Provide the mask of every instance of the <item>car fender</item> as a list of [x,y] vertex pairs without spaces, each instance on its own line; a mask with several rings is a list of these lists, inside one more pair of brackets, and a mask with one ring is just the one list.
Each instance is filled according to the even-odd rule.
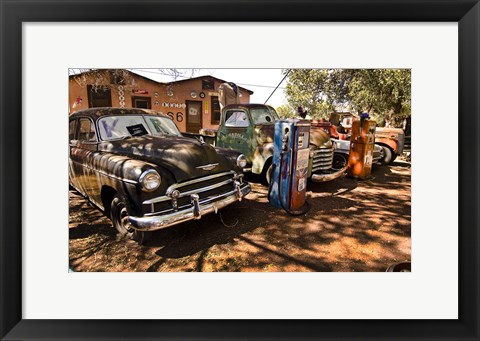
[[104,187],[109,187],[124,198],[129,214],[137,214],[141,211],[141,207],[131,204],[151,195],[145,195],[142,191],[139,182],[139,178],[142,173],[149,169],[154,169],[164,177],[165,171],[160,171],[156,165],[141,160],[133,159],[127,156],[117,155],[109,153],[96,153],[91,161],[98,178],[100,185],[100,190],[97,197],[95,195],[95,204],[105,209],[104,205],[109,205],[109,202],[105,202],[101,197],[102,192]]

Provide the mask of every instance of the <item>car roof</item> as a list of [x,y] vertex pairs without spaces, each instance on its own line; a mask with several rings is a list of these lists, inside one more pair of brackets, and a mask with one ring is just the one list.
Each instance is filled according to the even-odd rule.
[[99,118],[99,117],[115,115],[149,115],[165,117],[170,119],[170,117],[160,112],[154,110],[137,108],[125,108],[103,107],[99,107],[95,108],[92,108],[80,110],[75,112],[70,115],[70,119],[78,117],[83,117],[87,116],[95,120]]

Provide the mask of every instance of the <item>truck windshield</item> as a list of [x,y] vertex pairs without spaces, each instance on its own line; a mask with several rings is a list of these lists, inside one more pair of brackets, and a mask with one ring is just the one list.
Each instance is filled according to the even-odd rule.
[[123,116],[108,116],[100,118],[98,122],[98,128],[101,139],[105,141],[124,138],[132,136],[151,135],[158,136],[168,134],[180,136],[181,135],[173,121],[168,118],[156,116],[144,115],[127,115]]
[[274,110],[267,107],[263,108],[254,108],[250,110],[250,111],[252,118],[254,124],[265,124],[272,123],[272,124],[277,120],[279,119],[277,114]]

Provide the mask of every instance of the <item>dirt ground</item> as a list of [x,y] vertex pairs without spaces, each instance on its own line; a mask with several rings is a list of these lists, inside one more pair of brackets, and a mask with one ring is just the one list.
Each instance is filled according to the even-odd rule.
[[346,177],[327,183],[309,183],[307,195],[310,209],[304,216],[291,216],[284,211],[270,206],[267,196],[267,187],[261,184],[258,177],[246,177],[252,183],[252,191],[244,200],[226,207],[217,214],[206,215],[200,221],[193,221],[158,231],[146,245],[142,246],[133,241],[117,240],[114,229],[109,219],[88,203],[75,191],[70,191],[69,256],[70,268],[76,271],[116,272],[121,271],[189,271],[300,272],[308,271],[325,272],[373,272],[383,271],[394,262],[411,261],[411,183],[410,162],[398,160],[389,166],[374,166],[371,179],[362,181]]

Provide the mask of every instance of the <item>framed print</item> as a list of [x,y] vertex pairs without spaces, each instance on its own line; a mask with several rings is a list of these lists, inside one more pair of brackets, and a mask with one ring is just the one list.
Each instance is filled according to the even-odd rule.
[[[20,2],[0,0],[2,11],[1,35],[0,212],[0,284],[0,340],[67,339],[342,339],[347,340],[380,338],[400,340],[419,339],[479,340],[478,176],[479,172],[479,51],[480,5],[474,0],[458,1],[305,1],[287,2],[217,1],[175,2],[158,0],[145,2],[83,1],[44,1]],[[109,273],[69,272],[67,199],[68,171],[66,146],[69,124],[65,114],[71,106],[104,103],[108,89],[76,96],[68,101],[68,69],[84,67],[122,69],[137,67],[284,68],[411,68],[412,88],[413,135],[419,137],[412,172],[412,273],[401,277],[385,273],[368,274],[292,273],[287,274]],[[148,108],[157,106],[187,127],[186,109],[176,96],[177,89],[171,83],[165,95],[142,85],[128,91],[127,84],[120,84],[115,99],[122,106],[132,103]],[[198,113],[215,109],[211,86],[201,85],[184,92]],[[181,260],[183,253],[170,244],[170,254]],[[144,134],[136,122],[128,131]],[[209,116],[198,124],[215,121]],[[226,45],[225,36],[236,42]]]

